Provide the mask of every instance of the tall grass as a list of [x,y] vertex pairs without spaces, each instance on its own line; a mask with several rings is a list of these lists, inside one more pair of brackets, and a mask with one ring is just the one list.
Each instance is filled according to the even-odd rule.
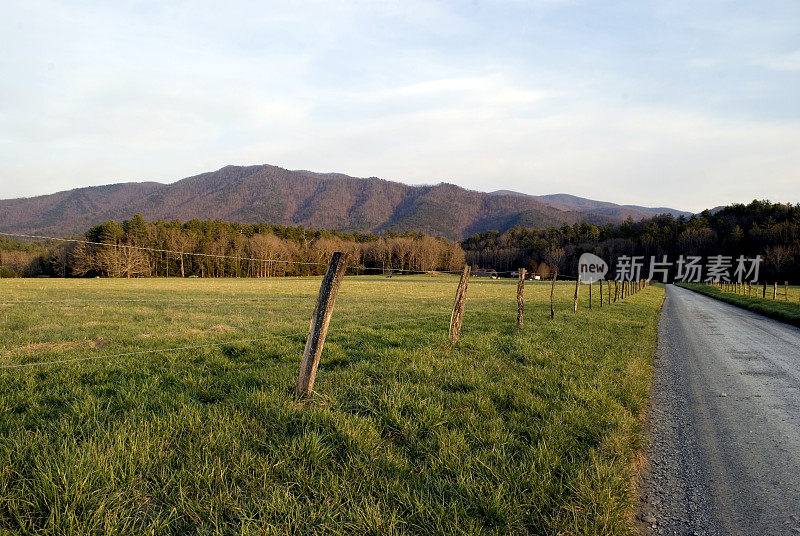
[[8,280],[0,283],[4,300],[56,300],[52,303],[0,304],[0,365],[67,359],[279,335],[285,338],[52,365],[0,369],[0,533],[46,534],[630,534],[634,462],[642,444],[642,419],[651,380],[657,318],[664,291],[653,286],[620,303],[590,310],[571,311],[572,284],[558,284],[555,320],[549,320],[549,282],[528,283],[525,329],[516,332],[515,281],[472,280],[460,344],[452,350],[447,342],[448,317],[457,277],[346,277],[338,300],[312,398],[300,404],[293,397],[293,387],[319,279],[233,280]]

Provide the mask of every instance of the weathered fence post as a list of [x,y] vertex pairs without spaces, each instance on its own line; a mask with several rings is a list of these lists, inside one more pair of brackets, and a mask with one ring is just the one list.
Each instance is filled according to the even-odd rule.
[[775,281],[773,285],[773,298],[771,299],[775,300],[777,296],[777,281]]
[[451,316],[449,337],[454,346],[459,340],[463,317],[467,290],[471,269],[470,265],[465,265],[460,279],[455,298]]
[[785,301],[788,301],[789,289],[789,282],[787,281],[785,281]]
[[522,329],[524,321],[524,288],[526,271],[523,267],[519,271],[519,277],[517,289],[517,303],[518,307],[517,324],[517,329]]
[[553,274],[551,286],[550,301],[550,318],[553,319],[554,317],[554,290],[557,277],[558,273],[558,269],[556,268]]
[[578,275],[576,279],[576,283],[574,295],[574,312],[577,312],[578,304],[579,289],[580,283],[580,276]]
[[295,393],[297,397],[303,398],[311,395],[313,388],[316,374],[335,302],[342,279],[346,271],[346,262],[344,256],[341,252],[335,252],[332,256],[326,273],[322,281],[315,309],[313,313],[306,344],[301,363]]
[[599,281],[599,303],[601,309],[603,306],[603,281],[601,278]]
[[589,288],[589,309],[592,309],[592,299],[593,289],[592,280],[590,277]]
[[614,282],[614,304],[617,301],[619,293],[619,287],[618,282],[616,279]]

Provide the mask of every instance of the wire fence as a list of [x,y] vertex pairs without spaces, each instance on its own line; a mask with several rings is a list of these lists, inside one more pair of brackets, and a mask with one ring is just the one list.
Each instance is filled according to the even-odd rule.
[[[466,301],[485,300],[506,303],[514,299],[509,295],[506,299],[496,296],[477,298],[467,296],[467,287],[471,276],[476,279],[485,278],[496,279],[505,274],[518,277],[516,302],[518,307],[517,328],[523,328],[524,282],[526,276],[550,285],[550,318],[554,315],[553,289],[558,280],[575,281],[574,309],[577,313],[580,282],[573,276],[566,276],[558,273],[546,274],[528,273],[523,269],[500,272],[492,270],[473,270],[467,265],[460,272],[446,270],[424,271],[382,266],[373,269],[385,274],[402,273],[441,275],[461,274],[452,311],[433,314],[416,314],[397,316],[397,311],[388,311],[394,320],[379,322],[363,322],[365,310],[374,319],[375,313],[368,311],[365,305],[383,300],[379,291],[356,304],[350,304],[357,312],[347,315],[337,314],[337,322],[362,321],[343,326],[335,326],[331,332],[344,332],[358,328],[371,329],[450,316],[450,338],[453,345],[458,343]],[[327,265],[327,272],[322,280],[307,338],[297,393],[300,396],[309,395],[333,309],[333,305],[341,280],[352,266],[347,265],[346,256],[335,252],[329,263],[321,263],[210,254],[72,239],[7,233],[0,235],[144,250],[153,252],[263,262],[277,262],[310,265]],[[88,308],[96,305],[102,308],[109,304],[149,305],[200,304],[209,307],[223,303],[227,305],[277,303],[294,304],[307,303],[309,307],[315,298],[314,294],[275,296],[260,296],[244,295],[240,292],[224,295],[193,297],[175,295],[176,289],[170,289],[170,296],[136,296],[70,297],[39,299],[0,299],[0,306],[10,307],[17,306],[55,305]],[[303,338],[304,332],[295,330],[290,333],[257,337],[239,338],[198,344],[170,345],[164,348],[141,349],[100,355],[85,355],[60,359],[47,359],[20,363],[0,364],[0,370],[25,368],[99,360],[109,360],[133,356],[168,353],[238,344],[284,339]],[[642,289],[648,282],[641,280],[637,282],[624,282],[614,285],[614,302]],[[436,304],[449,299],[448,293],[421,295],[417,292],[407,295],[415,306]],[[309,362],[312,369],[305,390],[301,389],[303,370]],[[610,281],[607,285],[607,305],[612,303]],[[603,305],[603,286],[600,282],[599,307]],[[591,310],[593,291],[590,283],[588,305]],[[364,273],[366,267],[356,266],[357,272]],[[441,281],[452,283],[452,279],[448,278]],[[278,310],[279,315],[287,312]]]
[[[1,305],[44,305],[53,304],[90,306],[96,304],[175,304],[198,303],[202,304],[224,302],[232,304],[247,302],[257,304],[262,302],[295,303],[306,303],[310,308],[315,298],[312,294],[302,296],[264,296],[260,297],[232,296],[225,298],[183,298],[179,297],[147,298],[125,298],[117,297],[32,300],[21,299],[0,301]],[[302,339],[308,332],[295,330],[290,333],[272,335],[261,337],[237,338],[200,344],[181,345],[97,355],[87,355],[63,359],[50,359],[20,363],[2,364],[0,369],[12,369],[100,360],[112,360],[117,358],[152,354],[160,354],[190,350],[283,339]],[[336,326],[329,331],[337,333],[358,329],[376,329],[388,326],[452,316],[452,312],[438,312],[434,314],[418,314],[402,315],[398,319],[396,310],[388,312],[395,318],[391,321],[375,322],[364,322],[364,312],[358,310],[364,306],[363,297],[360,303],[345,304],[344,311],[336,314],[337,323],[354,323],[342,326]],[[452,298],[448,293],[413,296],[413,301],[418,304],[422,301],[427,301],[429,306]],[[465,301],[477,301],[488,300],[500,303],[506,303],[513,300],[512,296],[465,297]],[[607,304],[611,305],[611,289],[609,284],[607,288],[608,295]],[[619,295],[615,289],[614,300],[625,298],[625,294]],[[556,278],[543,282],[554,284]],[[380,301],[382,297],[376,296],[376,301]],[[356,312],[347,311],[352,307]]]

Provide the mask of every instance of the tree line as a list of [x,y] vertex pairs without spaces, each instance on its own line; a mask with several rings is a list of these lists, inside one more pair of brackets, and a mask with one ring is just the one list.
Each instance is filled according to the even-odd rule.
[[524,267],[530,272],[548,276],[557,268],[561,274],[576,275],[578,258],[586,251],[605,259],[613,269],[620,256],[667,257],[673,261],[682,255],[762,256],[761,278],[800,281],[800,205],[754,201],[748,204],[736,204],[690,217],[663,215],[635,222],[630,219],[618,225],[585,223],[539,228],[515,227],[504,232],[490,231],[476,234],[457,244],[419,233],[361,234],[264,224],[238,224],[219,220],[163,221],[146,222],[140,214],[120,224],[110,221],[93,227],[84,234],[85,241],[105,244],[59,243],[23,243],[0,237],[0,276],[167,277],[258,277],[320,275],[333,251],[347,252],[352,273],[377,273],[390,268],[415,271],[459,270],[465,262],[475,267],[505,272]]
[[379,273],[391,269],[415,271],[458,270],[464,263],[464,254],[460,246],[442,238],[416,233],[399,233],[388,232],[383,235],[352,233],[265,224],[238,224],[220,220],[160,221],[148,222],[138,213],[130,220],[122,222],[108,221],[90,228],[79,242],[23,244],[5,239],[0,244],[0,266],[4,266],[5,275],[35,276],[40,275],[75,277],[263,277],[317,275],[324,273],[333,251],[346,252],[351,273]]
[[800,204],[785,204],[754,200],[748,204],[734,204],[715,211],[706,211],[690,217],[663,215],[635,222],[630,219],[618,225],[598,225],[586,223],[538,228],[515,227],[503,233],[492,231],[475,234],[462,242],[468,263],[501,271],[524,267],[530,271],[547,275],[557,268],[561,274],[576,275],[578,259],[583,252],[594,253],[608,262],[612,271],[621,256],[643,256],[648,260],[654,256],[660,260],[665,254],[671,262],[683,255],[708,256],[724,255],[736,258],[741,255],[751,258],[762,255],[760,278],[800,281]]

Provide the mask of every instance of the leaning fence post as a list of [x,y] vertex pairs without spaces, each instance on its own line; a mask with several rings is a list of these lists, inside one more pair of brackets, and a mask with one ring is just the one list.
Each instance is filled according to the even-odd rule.
[[306,344],[299,371],[295,394],[300,398],[307,397],[312,393],[317,369],[320,359],[334,305],[342,279],[346,271],[346,263],[342,252],[335,252],[332,256],[326,273],[322,281],[315,309],[313,313]]
[[580,274],[576,279],[576,283],[574,295],[574,312],[577,312],[578,304],[579,289],[580,283]]
[[557,277],[558,273],[558,269],[556,268],[553,274],[551,286],[550,301],[550,318],[553,319],[554,317],[554,290]]
[[522,329],[524,321],[524,284],[526,271],[523,267],[519,271],[519,278],[517,288],[517,303],[518,307],[517,324],[517,329]]
[[470,265],[465,265],[460,279],[455,298],[451,316],[449,337],[454,346],[459,340],[464,311],[467,290],[471,269]]
[[611,288],[610,281],[607,281],[607,294],[608,294],[607,299],[607,303],[610,307],[611,303]]

